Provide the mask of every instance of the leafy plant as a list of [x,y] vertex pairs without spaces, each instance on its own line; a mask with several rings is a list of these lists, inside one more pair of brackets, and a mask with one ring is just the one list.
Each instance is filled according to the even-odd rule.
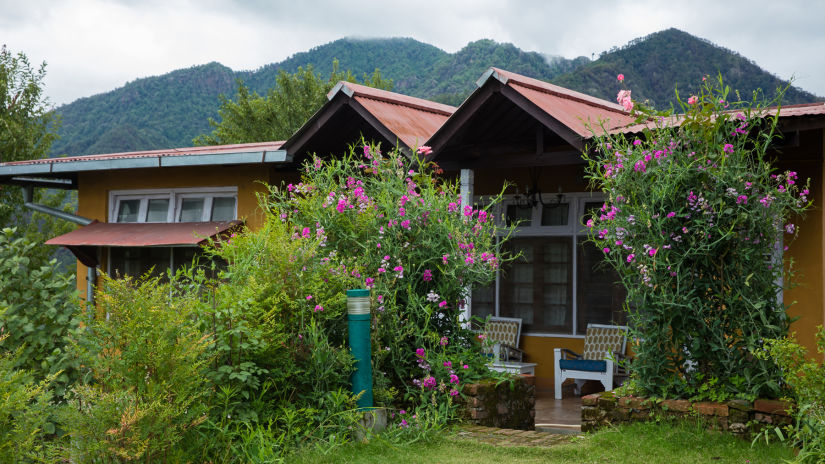
[[208,357],[209,341],[192,325],[193,308],[196,301],[191,295],[181,294],[170,284],[146,277],[138,280],[104,278],[103,287],[97,294],[99,309],[105,316],[90,322],[88,329],[78,341],[78,351],[86,369],[83,381],[73,388],[67,405],[62,411],[62,420],[68,435],[67,443],[63,450],[65,458],[75,461],[101,460],[127,462],[141,460],[169,459],[180,454],[179,444],[192,429],[204,421],[209,387],[203,373]]
[[[794,462],[805,463],[819,463],[825,461],[825,365],[820,361],[815,361],[808,356],[807,350],[798,343],[792,335],[781,339],[769,340],[763,350],[758,353],[763,358],[768,357],[776,362],[782,370],[784,380],[790,388],[797,403],[794,413],[795,419],[794,427],[791,431],[791,440],[802,447]],[[817,333],[817,350],[820,356],[825,352],[825,329],[821,325]]]
[[635,134],[613,133],[595,127],[595,155],[588,155],[588,175],[594,187],[604,191],[608,201],[587,220],[591,239],[604,253],[605,260],[616,269],[628,293],[628,309],[636,359],[629,367],[643,393],[650,395],[717,399],[779,395],[779,372],[772,360],[755,358],[753,354],[767,339],[780,338],[787,332],[789,322],[779,294],[790,282],[792,262],[783,273],[783,251],[799,231],[789,218],[799,216],[810,206],[808,185],[793,172],[776,173],[768,156],[778,120],[758,100],[729,102],[729,89],[719,81],[705,80],[699,93],[683,103],[684,117],[659,114],[631,99],[629,90],[620,91],[618,101],[638,115],[641,129]]
[[0,295],[0,334],[5,334],[0,344],[0,353],[14,354],[15,367],[27,371],[38,382],[50,378],[54,379],[50,385],[56,398],[62,398],[77,376],[77,363],[71,350],[70,337],[77,332],[81,318],[81,310],[76,295],[74,275],[59,273],[55,260],[40,264],[38,257],[38,244],[18,235],[16,229],[7,228],[0,230]]

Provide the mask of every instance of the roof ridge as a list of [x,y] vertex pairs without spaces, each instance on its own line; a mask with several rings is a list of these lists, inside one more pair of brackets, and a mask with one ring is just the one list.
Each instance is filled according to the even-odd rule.
[[496,78],[500,81],[505,84],[511,81],[525,87],[538,91],[587,104],[592,106],[596,106],[613,112],[617,112],[626,115],[630,115],[620,105],[589,95],[516,73],[498,68],[492,67],[490,75]]
[[449,116],[453,114],[457,108],[452,106],[416,97],[406,95],[386,90],[373,88],[365,85],[345,81],[341,81],[328,93],[328,98],[330,98],[339,92],[343,91],[347,96],[352,97],[358,96],[401,106],[405,106],[416,109],[442,115]]

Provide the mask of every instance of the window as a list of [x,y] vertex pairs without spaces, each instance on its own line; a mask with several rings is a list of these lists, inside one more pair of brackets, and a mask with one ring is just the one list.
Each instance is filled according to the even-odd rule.
[[219,188],[194,188],[163,190],[115,191],[110,194],[110,222],[129,223],[192,222],[229,221],[237,219],[237,187],[221,187]]
[[[206,265],[209,273],[209,265],[202,249],[198,247],[111,247],[109,253],[109,274],[114,277],[139,277],[150,271],[153,277],[163,277],[168,269],[177,269],[191,265],[194,259],[198,258],[200,263]],[[216,269],[225,268],[226,263],[219,259],[216,263]]]
[[587,211],[603,206],[598,194],[586,193],[567,193],[562,203],[547,206],[525,207],[505,203],[503,207],[505,221],[509,223],[520,222],[517,231],[506,244],[506,249],[513,253],[521,253],[521,257],[502,268],[494,285],[473,290],[472,313],[477,316],[497,315],[523,318],[523,332],[537,334],[570,335],[584,335],[587,323],[625,323],[623,308],[625,296],[616,274],[607,264],[602,263],[600,250],[586,240],[586,231],[582,219]]

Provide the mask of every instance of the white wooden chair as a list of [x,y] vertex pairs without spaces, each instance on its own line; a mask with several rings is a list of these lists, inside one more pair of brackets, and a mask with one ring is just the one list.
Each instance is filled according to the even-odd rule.
[[490,317],[485,326],[483,332],[486,338],[483,351],[491,357],[493,361],[488,365],[491,370],[516,374],[535,374],[536,363],[529,363],[523,362],[524,351],[519,348],[522,318]]
[[627,326],[622,326],[595,324],[588,324],[585,337],[583,354],[579,354],[565,348],[555,348],[554,353],[555,387],[555,399],[562,399],[562,384],[567,379],[585,380],[589,379],[601,381],[606,391],[612,390],[617,367],[615,360],[624,356],[626,346]]

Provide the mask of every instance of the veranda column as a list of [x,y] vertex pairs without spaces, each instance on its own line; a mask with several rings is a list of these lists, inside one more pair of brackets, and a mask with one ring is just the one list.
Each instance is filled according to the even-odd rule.
[[[460,198],[463,210],[465,205],[473,206],[474,188],[474,171],[471,169],[460,169]],[[465,304],[462,308],[461,319],[464,324],[469,324],[471,313],[471,288],[467,287],[466,292]]]

